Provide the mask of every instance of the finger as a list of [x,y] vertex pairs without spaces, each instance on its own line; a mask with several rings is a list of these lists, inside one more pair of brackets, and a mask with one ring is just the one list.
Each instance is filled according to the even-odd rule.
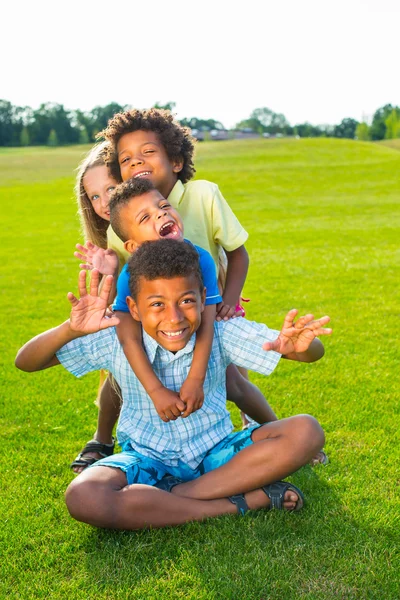
[[67,295],[67,298],[70,303],[71,303],[72,307],[74,307],[78,305],[79,301],[75,296],[73,293],[69,292]]
[[87,260],[87,256],[83,253],[77,252],[75,250],[74,255],[77,259],[86,261]]
[[99,295],[98,291],[99,285],[100,275],[98,270],[97,269],[93,269],[92,271],[92,275],[90,281],[90,295],[93,296],[97,297]]
[[93,266],[90,264],[86,263],[82,263],[79,265],[80,269],[83,269],[88,271],[93,269]]
[[[166,416],[169,420],[174,421],[178,418],[177,417],[170,408],[164,411],[164,412]],[[179,414],[180,416],[180,413]]]
[[330,321],[330,317],[326,316],[325,316],[306,324],[305,327],[313,331],[317,329],[322,327]]
[[284,321],[283,328],[289,328],[293,327],[293,323],[294,319],[298,313],[298,310],[296,309],[291,309],[287,314],[285,317]]
[[107,275],[104,279],[104,283],[100,292],[99,297],[102,299],[107,301],[112,287],[113,281],[114,279],[112,275]]
[[314,317],[314,315],[310,314],[305,315],[300,317],[299,318],[295,324],[294,322],[294,327],[297,329],[301,329],[303,328],[311,322],[313,321]]
[[219,321],[225,318],[230,309],[230,306],[228,305],[223,305],[219,311],[217,316],[217,320]]
[[120,323],[120,319],[117,317],[113,316],[111,317],[103,318],[101,322],[100,323],[99,329],[102,330],[107,328],[116,326]]
[[81,252],[86,254],[87,252],[87,247],[80,244],[76,244],[76,246],[75,247]]
[[78,289],[80,297],[81,298],[86,296],[87,295],[86,282],[86,272],[87,271],[83,270],[79,272],[78,281]]
[[87,242],[86,240],[86,245],[88,249],[93,250],[97,250],[98,248],[98,246],[94,244],[94,243],[89,240]]
[[180,399],[179,398],[176,402],[176,406],[179,411],[180,414],[185,411],[186,407],[186,406],[185,402]]
[[224,320],[228,320],[234,316],[235,315],[236,309],[235,307],[230,307],[224,318]]
[[158,414],[162,421],[166,422],[166,423],[170,421],[169,417],[168,417],[162,412],[158,412]]
[[332,333],[332,328],[320,328],[318,329],[313,331],[313,334],[317,337],[321,336],[322,335],[331,335]]
[[266,351],[276,351],[278,347],[278,341],[276,340],[272,342],[265,342],[262,346],[262,348]]

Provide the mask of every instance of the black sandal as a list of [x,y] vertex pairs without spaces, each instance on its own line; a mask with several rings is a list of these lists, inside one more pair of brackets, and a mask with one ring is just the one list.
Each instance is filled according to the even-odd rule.
[[110,444],[105,444],[98,441],[94,440],[89,441],[81,451],[74,461],[71,463],[70,468],[79,467],[83,467],[84,469],[93,464],[101,459],[90,457],[85,458],[83,455],[90,452],[95,452],[99,454],[102,458],[110,456],[114,453],[115,441],[113,437],[113,442]]
[[[304,506],[304,496],[300,489],[291,483],[283,481],[278,481],[261,488],[270,500],[270,506],[264,510],[270,510],[274,509],[283,510],[284,496],[287,491],[294,491],[298,496],[295,508],[291,511],[298,511]],[[249,510],[247,503],[243,494],[240,494],[228,497],[228,500],[237,506],[238,514],[243,515]]]

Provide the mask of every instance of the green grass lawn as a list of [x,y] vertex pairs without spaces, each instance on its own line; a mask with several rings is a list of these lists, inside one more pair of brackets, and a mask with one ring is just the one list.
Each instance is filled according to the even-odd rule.
[[[169,529],[137,532],[100,531],[73,521],[67,514],[62,495],[73,476],[68,465],[95,429],[97,373],[78,381],[59,367],[43,373],[24,374],[12,366],[17,349],[32,336],[64,320],[68,314],[67,291],[76,291],[77,261],[73,256],[74,244],[81,240],[73,193],[74,171],[86,148],[0,149],[2,220],[1,434],[1,526],[0,598],[28,600],[35,598],[79,600],[162,599],[231,600],[400,598],[399,353],[399,183],[400,155],[398,150],[375,144],[330,139],[257,140],[202,143],[197,149],[197,177],[216,181],[250,235],[247,245],[252,263],[244,292],[249,296],[248,317],[279,329],[285,312],[292,307],[320,316],[330,314],[335,334],[325,339],[325,359],[311,366],[283,360],[271,377],[252,376],[281,418],[305,411],[317,417],[326,431],[329,466],[303,469],[291,478],[306,493],[307,505],[300,514],[257,512],[243,518],[226,517]],[[239,426],[239,411],[232,407],[234,422]]]

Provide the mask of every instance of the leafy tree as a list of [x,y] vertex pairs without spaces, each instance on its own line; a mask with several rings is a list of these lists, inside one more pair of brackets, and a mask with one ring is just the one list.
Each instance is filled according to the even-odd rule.
[[86,113],[89,117],[90,124],[87,128],[88,133],[91,138],[95,136],[96,133],[103,130],[107,126],[108,122],[116,113],[123,112],[128,109],[128,105],[119,105],[118,103],[112,102],[105,106],[97,106],[90,111],[90,113]]
[[302,137],[322,137],[327,135],[327,129],[322,127],[312,125],[307,122],[302,124],[298,124],[294,127],[294,131],[295,135]]
[[391,104],[387,104],[377,110],[374,114],[370,130],[371,138],[373,140],[381,140],[385,138],[386,130],[386,120],[394,109],[399,117],[400,115],[400,108],[392,106]]
[[48,137],[47,144],[49,146],[58,146],[59,144],[59,142],[57,134],[55,130],[56,129],[51,129],[51,130]]
[[238,130],[249,129],[256,133],[262,133],[266,130],[265,129],[259,120],[255,118],[250,118],[241,121],[235,125],[235,129]]
[[250,116],[250,119],[255,119],[262,125],[263,131],[271,134],[282,133],[287,133],[288,129],[291,129],[289,123],[283,114],[277,113],[266,107],[258,108],[253,111]]
[[214,129],[221,130],[225,129],[221,122],[211,119],[200,119],[195,117],[189,118],[191,119],[185,118],[181,119],[180,122],[182,125],[188,127],[192,129],[197,129],[203,131],[209,131]]
[[394,108],[393,109],[385,120],[386,129],[385,136],[386,139],[394,139],[400,137],[400,120],[398,112],[400,112]]
[[171,112],[173,112],[176,106],[176,103],[174,102],[168,102],[164,104],[161,104],[157,102],[154,104],[154,108],[169,110]]
[[79,144],[88,144],[90,141],[88,133],[86,127],[82,126],[84,127],[81,127],[79,135]]
[[14,108],[11,102],[4,100],[0,100],[0,146],[7,146],[12,144],[13,137],[14,117]]
[[28,128],[25,126],[24,126],[21,132],[20,137],[20,145],[23,146],[29,146],[30,144],[30,138]]
[[357,139],[361,141],[368,141],[371,139],[370,134],[370,129],[367,123],[366,122],[362,122],[357,125],[355,134],[356,138]]
[[77,128],[72,125],[71,118],[71,113],[65,109],[63,105],[52,103],[46,103],[40,105],[39,109],[35,110],[32,115],[33,119],[32,123],[30,127],[31,140],[33,144],[42,145],[47,144],[52,129],[57,133],[58,144],[62,144],[77,143],[79,139],[79,132]]
[[354,139],[356,133],[356,129],[359,123],[359,122],[354,119],[350,118],[344,118],[340,124],[335,126],[333,132],[333,136],[339,138],[343,138]]

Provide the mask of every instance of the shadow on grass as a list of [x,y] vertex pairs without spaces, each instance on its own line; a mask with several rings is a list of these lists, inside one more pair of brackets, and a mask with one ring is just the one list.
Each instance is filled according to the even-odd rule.
[[268,512],[262,511],[250,513],[243,518],[227,516],[201,523],[191,523],[181,527],[139,532],[118,532],[90,529],[84,547],[87,558],[87,578],[108,598],[173,598],[220,599],[331,598],[399,598],[399,591],[394,566],[396,547],[389,531],[373,531],[354,520],[330,485],[319,477],[321,473],[328,474],[330,466],[313,469],[307,466],[290,479],[305,492],[308,501],[305,509],[299,513]]

